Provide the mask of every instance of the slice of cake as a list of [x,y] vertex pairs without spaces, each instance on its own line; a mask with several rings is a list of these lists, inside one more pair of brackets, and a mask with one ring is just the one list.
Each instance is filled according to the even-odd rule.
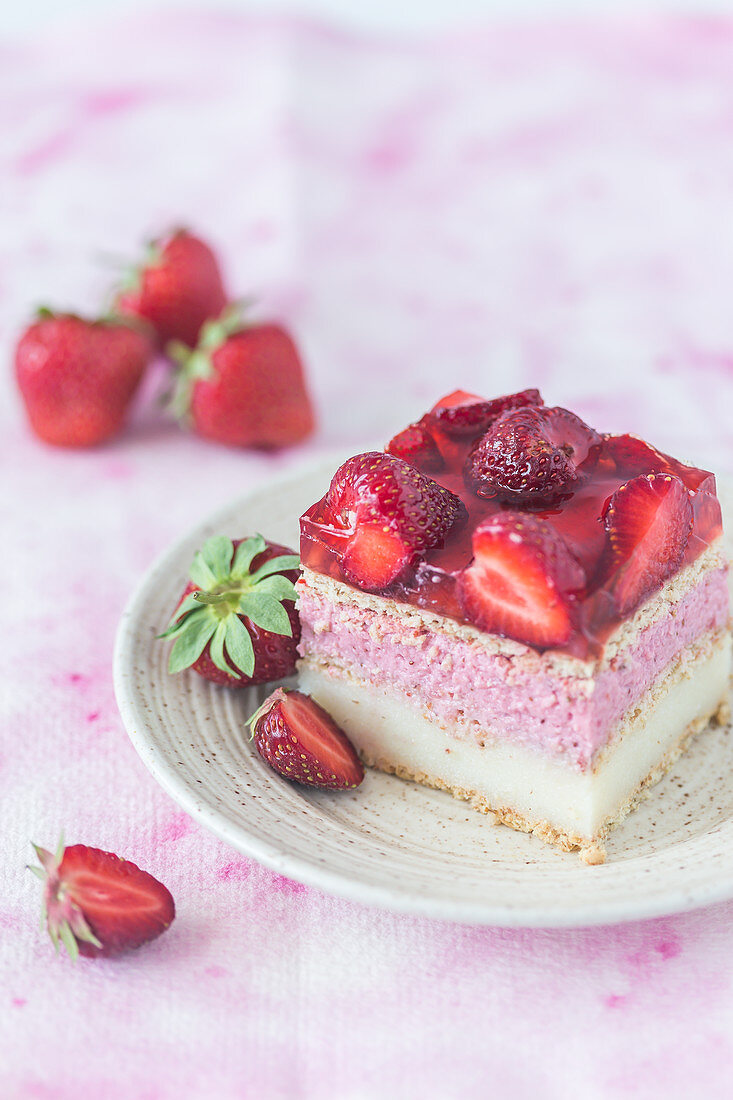
[[536,389],[490,401],[457,391],[378,451],[354,457],[337,470],[326,495],[301,518],[302,577],[297,584],[302,628],[300,682],[347,732],[368,765],[447,790],[516,829],[534,833],[566,850],[577,848],[589,863],[604,860],[604,838],[681,754],[693,736],[726,711],[731,655],[728,594],[720,509],[713,475],[675,460],[631,435],[600,435],[566,409],[545,407]]

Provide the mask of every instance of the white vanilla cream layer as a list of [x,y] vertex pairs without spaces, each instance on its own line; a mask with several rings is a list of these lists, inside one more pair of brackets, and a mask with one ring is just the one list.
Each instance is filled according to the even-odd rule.
[[727,695],[731,664],[731,636],[727,633],[705,640],[696,659],[679,662],[626,716],[594,769],[578,770],[525,746],[486,736],[483,745],[456,724],[442,724],[424,714],[408,698],[303,660],[299,668],[301,689],[314,697],[346,731],[367,763],[384,770],[450,791],[520,829],[536,831],[564,847],[582,847],[603,836],[605,830],[631,810],[641,788],[657,780],[683,749],[688,738],[702,729],[719,710]]

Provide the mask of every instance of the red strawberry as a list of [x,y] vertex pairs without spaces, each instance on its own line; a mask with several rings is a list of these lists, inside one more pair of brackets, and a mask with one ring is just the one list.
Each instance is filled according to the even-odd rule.
[[168,669],[172,674],[191,667],[206,679],[232,687],[269,682],[289,675],[294,671],[300,634],[300,623],[294,604],[296,596],[294,583],[298,575],[299,557],[286,547],[266,542],[260,534],[245,540],[232,541],[223,535],[209,539],[195,556],[190,571],[191,582],[185,590],[168,628],[160,638],[175,638]]
[[364,780],[364,768],[353,746],[343,731],[323,708],[306,694],[277,687],[249,722],[257,750],[272,768],[287,779],[314,787],[333,789],[350,789],[358,786]]
[[627,480],[638,474],[657,473],[666,473],[680,478],[688,489],[694,492],[710,493],[714,498],[716,491],[715,478],[711,473],[685,464],[658,450],[649,444],[633,435],[626,434],[619,436],[607,435],[603,437],[603,454],[612,457],[619,474]]
[[675,476],[659,473],[638,476],[625,483],[612,495],[604,511],[604,523],[609,542],[609,551],[605,562],[618,612],[622,616],[627,615],[676,571],[682,562],[692,528],[693,512],[689,494],[681,480]]
[[440,400],[427,415],[427,419],[431,420],[447,434],[451,436],[471,436],[483,432],[501,415],[508,410],[529,406],[540,406],[544,403],[538,389],[529,389],[521,392],[497,398],[489,401],[461,390],[455,391]]
[[429,430],[427,417],[423,417],[421,421],[410,426],[395,436],[386,447],[386,451],[402,459],[411,465],[424,471],[437,472],[444,468],[444,462],[439,449]]
[[562,408],[543,408],[521,408],[507,412],[496,421],[470,452],[465,467],[466,482],[478,495],[525,503],[535,500],[551,500],[572,487],[577,478],[577,469],[586,459],[592,447],[600,443],[600,436],[574,414]]
[[152,349],[146,336],[132,325],[111,318],[92,321],[70,314],[55,314],[48,310],[40,310],[36,321],[27,328],[18,342],[15,358],[16,376],[32,429],[44,441],[58,446],[81,447],[96,445],[113,437],[121,428],[131,401],[151,356]]
[[403,577],[407,570],[428,549],[442,545],[447,532],[465,516],[465,507],[456,495],[401,459],[389,454],[370,452],[350,458],[338,469],[332,480],[323,508],[325,522],[331,524],[344,573],[358,587],[368,590],[382,589]]
[[195,345],[203,322],[222,313],[227,301],[217,258],[207,244],[185,230],[179,230],[154,242],[149,247],[144,263],[136,270],[116,297],[115,310],[136,316],[151,324],[162,348],[168,340],[179,340],[191,347]]
[[644,441],[635,436],[628,434],[618,436],[608,435],[603,437],[604,447],[604,453],[611,456],[620,474],[672,472],[671,464],[669,458]]
[[527,514],[501,512],[488,517],[475,531],[473,537],[474,560],[458,579],[458,593],[467,616],[482,629],[540,647],[564,645],[573,633],[575,604],[585,584],[584,572],[560,536],[551,526],[540,519]]
[[201,436],[231,446],[278,448],[298,443],[310,434],[314,426],[313,410],[305,385],[303,368],[295,345],[287,332],[276,324],[244,325],[236,308],[203,326],[197,349],[192,352],[180,345],[171,345],[169,351],[179,364],[179,375],[172,407],[177,416]]
[[134,863],[124,860],[112,853],[83,845],[64,847],[62,843],[55,854],[33,845],[42,866],[29,868],[45,883],[44,904],[47,927],[56,949],[60,940],[74,960],[80,954],[91,957],[116,955],[155,939],[169,927],[175,916],[174,900],[165,886]]

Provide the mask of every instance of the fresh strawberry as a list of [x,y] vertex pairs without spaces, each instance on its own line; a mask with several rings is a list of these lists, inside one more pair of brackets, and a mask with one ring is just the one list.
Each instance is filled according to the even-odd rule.
[[447,532],[465,516],[465,507],[456,495],[401,459],[389,454],[369,452],[351,458],[336,471],[325,500],[324,519],[331,524],[344,573],[358,587],[368,590],[383,589],[404,576],[409,567],[428,549],[442,545]]
[[228,303],[217,258],[209,245],[185,230],[179,230],[152,243],[142,264],[126,281],[115,300],[116,311],[141,318],[152,326],[162,348],[170,340],[179,340],[190,347],[196,344],[201,327],[206,320],[219,315]]
[[277,448],[298,443],[310,434],[314,426],[313,410],[305,385],[303,368],[296,347],[288,333],[276,324],[243,324],[238,307],[226,311],[219,320],[206,322],[197,347],[192,353],[181,344],[169,344],[169,352],[180,366],[172,408],[177,417],[203,437],[231,446]]
[[325,709],[304,693],[277,688],[250,720],[250,726],[258,752],[274,770],[289,780],[315,787],[331,789],[349,789],[357,787],[364,780],[364,768],[351,742]]
[[37,320],[26,329],[18,342],[15,358],[16,378],[33,431],[44,441],[58,446],[79,447],[93,446],[109,439],[120,431],[129,406],[151,356],[152,348],[146,336],[136,327],[113,318],[93,321],[69,314],[57,314],[45,309],[39,311]]
[[538,389],[529,389],[524,391],[491,400],[487,400],[461,390],[455,391],[440,400],[427,415],[427,419],[433,422],[447,434],[456,437],[477,435],[483,432],[501,415],[508,410],[531,406],[540,406],[544,403]]
[[467,617],[482,629],[542,648],[563,645],[570,639],[574,626],[574,613],[578,595],[585,586],[585,573],[558,533],[548,523],[530,515],[506,511],[489,516],[475,531],[473,537],[474,560],[458,579],[458,593]]
[[404,460],[413,466],[427,472],[437,472],[444,468],[444,462],[440,452],[430,432],[427,417],[423,417],[420,422],[410,425],[391,440],[385,450],[389,453]]
[[55,854],[33,845],[42,866],[29,868],[44,882],[44,906],[47,928],[57,951],[60,940],[74,961],[80,954],[89,957],[112,956],[140,946],[156,938],[169,927],[175,916],[174,901],[168,889],[148,872],[110,852],[78,844],[66,847],[61,843]]
[[574,414],[562,408],[531,407],[505,412],[491,427],[472,449],[466,463],[465,476],[468,486],[479,495],[524,503],[551,500],[572,488],[577,478],[577,468],[586,460],[592,447],[600,443],[600,436]]
[[683,559],[692,528],[693,511],[689,493],[680,479],[669,474],[657,473],[637,476],[624,484],[612,495],[604,511],[604,523],[608,538],[608,551],[604,565],[609,577],[618,613],[624,616],[640,604],[678,569]]
[[294,604],[296,597],[294,583],[298,575],[299,557],[287,548],[267,541],[259,534],[244,540],[233,541],[223,535],[209,539],[195,556],[190,571],[190,579],[167,630],[158,637],[175,639],[168,664],[171,674],[190,667],[207,679],[233,688],[268,682],[290,675],[294,671],[300,634],[299,620]]

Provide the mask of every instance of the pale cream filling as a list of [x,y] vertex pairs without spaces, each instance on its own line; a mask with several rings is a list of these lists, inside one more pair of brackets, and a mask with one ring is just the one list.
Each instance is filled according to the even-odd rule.
[[441,723],[415,706],[415,702],[336,670],[330,670],[303,660],[300,665],[300,686],[322,704],[344,728],[368,763],[429,785],[445,788],[459,797],[470,799],[482,809],[496,811],[501,819],[520,828],[533,828],[565,847],[588,845],[602,836],[606,828],[630,810],[641,786],[657,779],[684,747],[686,735],[699,731],[718,710],[727,693],[731,660],[731,639],[729,634],[706,640],[696,661],[680,660],[620,723],[609,747],[593,770],[581,771],[531,749],[487,735],[482,746],[455,723]]

